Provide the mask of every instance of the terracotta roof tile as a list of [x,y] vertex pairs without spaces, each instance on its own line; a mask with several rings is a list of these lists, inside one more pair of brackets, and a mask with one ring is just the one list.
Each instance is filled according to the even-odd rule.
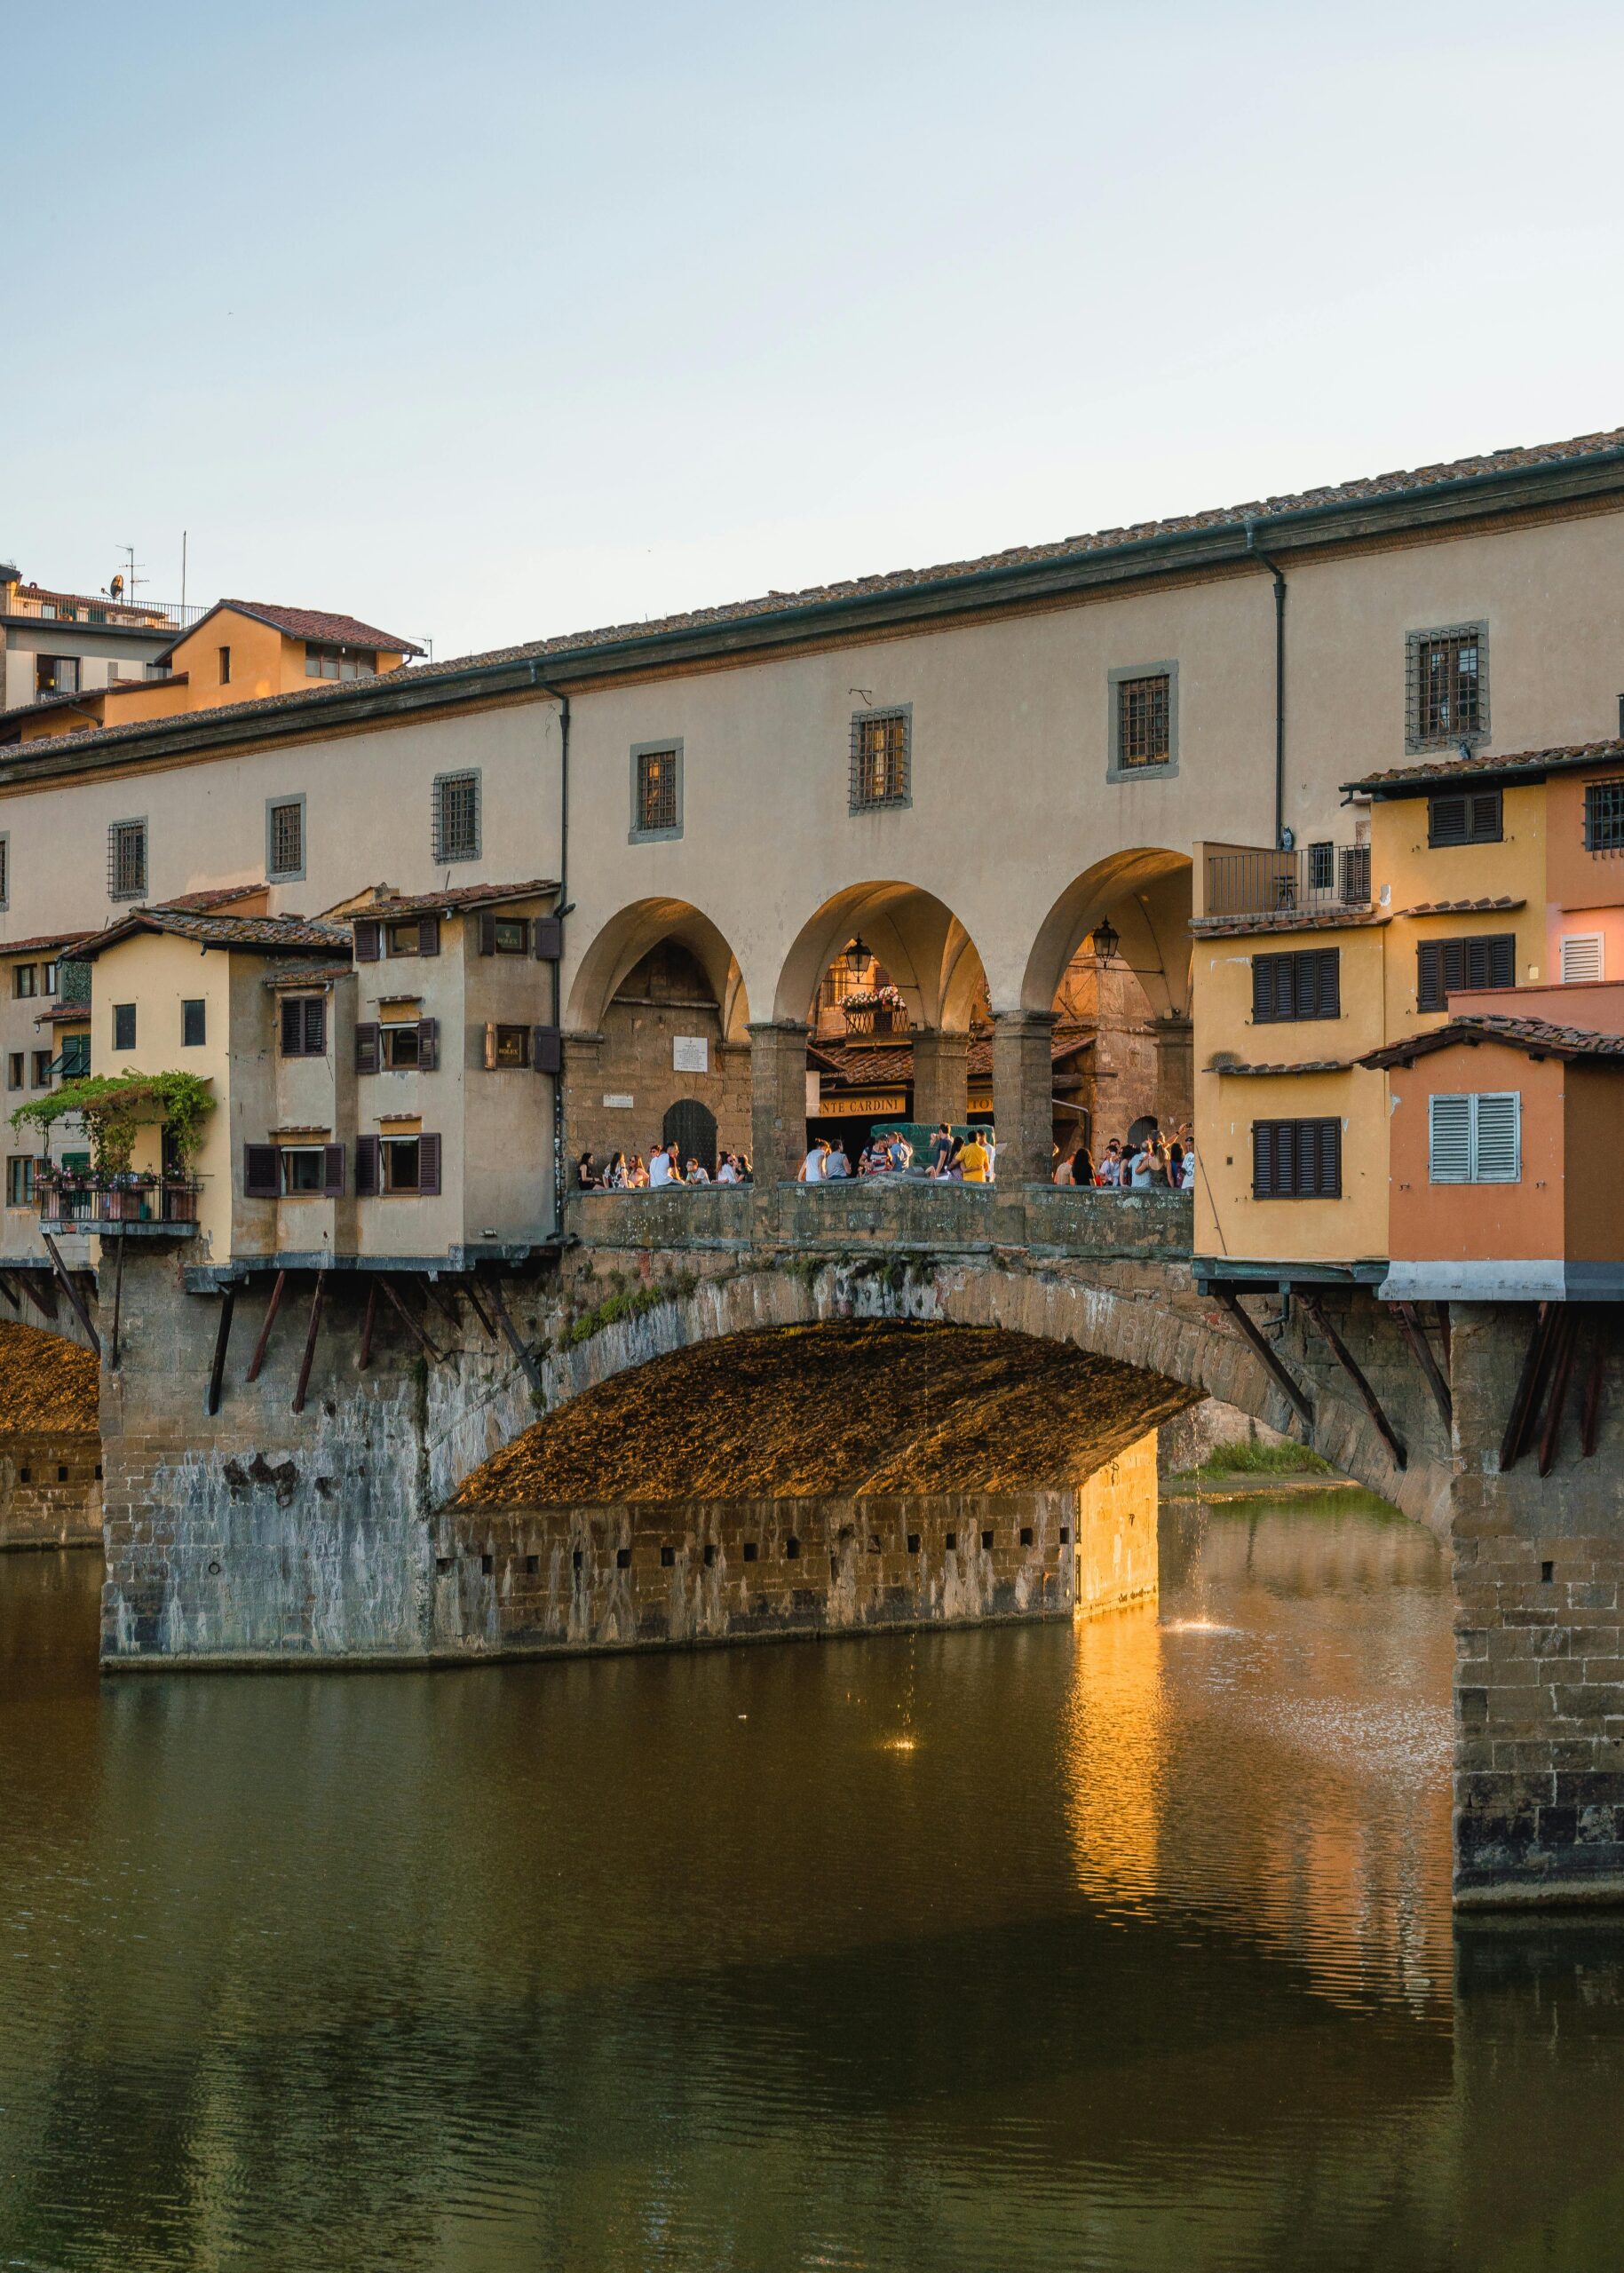
[[344,614],[234,598],[221,598],[186,631],[179,635],[166,653],[170,653],[220,611],[228,610],[254,618],[295,639],[359,648],[375,653],[381,650],[415,655],[424,653],[419,645]]
[[338,978],[352,976],[354,970],[353,962],[329,962],[281,968],[267,974],[260,982],[265,988],[278,989],[303,986],[326,985]]
[[37,953],[54,948],[60,949],[75,945],[96,935],[84,931],[37,935],[19,940],[0,942],[0,957],[26,953]]
[[379,899],[363,906],[347,908],[337,921],[349,923],[365,920],[392,921],[416,914],[455,913],[465,908],[494,906],[505,902],[557,892],[557,883],[549,880],[533,880],[523,883],[470,885],[440,891]]
[[91,1016],[91,1004],[87,1001],[79,1002],[53,1002],[37,1015],[34,1022],[36,1027],[42,1024],[57,1025],[70,1023],[88,1023]]
[[1394,912],[1398,916],[1414,917],[1484,913],[1510,912],[1523,908],[1526,905],[1525,899],[1501,896],[1496,898],[1436,901],[1419,904]]
[[1624,764],[1624,740],[1615,737],[1601,741],[1496,755],[1476,750],[1469,756],[1438,755],[1433,759],[1407,767],[1368,774],[1342,785],[1344,793],[1362,791],[1384,796],[1422,794],[1433,785],[1443,787],[1479,777],[1539,778],[1549,772],[1593,765]]
[[242,916],[172,913],[161,907],[141,908],[88,942],[81,959],[91,960],[120,940],[145,930],[191,939],[204,946],[250,948],[269,953],[326,950],[349,953],[352,935],[341,925],[289,917]]
[[1481,1013],[1453,1018],[1446,1024],[1362,1057],[1358,1062],[1367,1068],[1409,1065],[1415,1057],[1451,1047],[1485,1042],[1503,1042],[1535,1056],[1548,1056],[1564,1059],[1593,1058],[1624,1064],[1624,1035],[1556,1024],[1532,1017]]
[[150,903],[153,907],[178,913],[205,912],[224,907],[247,898],[264,895],[268,888],[264,883],[250,883],[229,887],[213,888],[171,896],[160,902]]
[[1343,908],[1208,917],[1192,919],[1189,929],[1196,938],[1216,938],[1372,927],[1390,922],[1390,912],[1380,908],[1362,909]]
[[1353,1065],[1366,1061],[1324,1059],[1290,1063],[1271,1063],[1225,1062],[1216,1057],[1205,1070],[1220,1075],[1254,1077],[1299,1074],[1318,1074],[1341,1073],[1351,1070]]

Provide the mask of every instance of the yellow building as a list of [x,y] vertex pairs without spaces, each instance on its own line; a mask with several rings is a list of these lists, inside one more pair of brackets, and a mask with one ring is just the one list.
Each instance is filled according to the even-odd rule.
[[[1565,1213],[1547,1176],[1520,1163],[1566,1159],[1562,1129],[1548,1123],[1618,1065],[1624,1001],[1624,741],[1491,756],[1457,750],[1347,784],[1360,842],[1279,854],[1230,846],[1200,848],[1203,897],[1195,919],[1198,1147],[1195,1242],[1204,1276],[1216,1282],[1366,1279],[1397,1298],[1511,1295],[1526,1283],[1559,1293],[1577,1255],[1595,1293],[1612,1264],[1577,1185]],[[1494,1145],[1485,1136],[1482,1175],[1448,1134],[1492,1092]],[[1494,1182],[1494,1193],[1449,1189]]]
[[394,672],[424,650],[414,643],[344,614],[273,604],[223,599],[162,650],[142,679],[112,680],[105,686],[40,701],[0,722],[0,740],[22,743],[83,731],[88,725],[108,728],[237,703],[284,696]]

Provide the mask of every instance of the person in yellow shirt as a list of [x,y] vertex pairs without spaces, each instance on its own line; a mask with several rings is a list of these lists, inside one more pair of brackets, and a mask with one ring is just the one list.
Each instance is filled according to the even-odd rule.
[[972,1129],[959,1158],[965,1183],[985,1184],[988,1179],[989,1155],[981,1139],[979,1131]]

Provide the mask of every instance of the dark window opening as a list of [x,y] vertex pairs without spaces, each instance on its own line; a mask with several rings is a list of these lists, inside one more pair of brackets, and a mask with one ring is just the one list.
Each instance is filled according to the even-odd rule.
[[297,875],[304,869],[304,807],[301,801],[294,800],[273,804],[270,812],[270,871],[272,877]]
[[661,1550],[661,1567],[669,1568],[675,1565],[675,1547],[669,1544],[662,1544]]
[[946,1533],[944,1542],[946,1549],[949,1552],[956,1551],[957,1546],[957,1532],[951,1531]]
[[1482,729],[1484,705],[1482,698],[1482,652],[1479,634],[1469,633],[1422,637],[1415,644],[1416,734],[1422,743],[1440,744],[1477,735]]
[[376,652],[350,649],[339,645],[314,642],[305,642],[305,676],[314,678],[348,681],[376,674]]
[[322,1057],[326,1049],[326,1005],[324,997],[282,996],[280,1007],[281,1054],[285,1057]]
[[1429,843],[1433,849],[1503,841],[1503,802],[1501,789],[1453,793],[1431,797],[1429,804]]
[[383,1066],[391,1070],[409,1070],[417,1068],[421,1062],[421,1049],[418,1022],[384,1025],[380,1029],[379,1038]]
[[785,1555],[787,1559],[798,1559],[800,1553],[800,1543],[797,1537],[790,1536],[785,1542]]
[[640,752],[638,762],[638,827],[646,832],[675,829],[677,825],[678,760],[674,749]]
[[200,1047],[204,1045],[206,1037],[206,1002],[202,999],[182,999],[182,1047]]
[[1019,1530],[1018,1537],[1020,1547],[1030,1548],[1034,1542],[1034,1533],[1032,1526],[1022,1526]]
[[622,1547],[616,1550],[616,1568],[622,1570],[626,1570],[630,1568],[631,1561],[631,1555],[630,1548]]
[[437,863],[479,858],[479,776],[475,772],[438,777],[433,787],[433,856]]
[[136,1045],[137,1031],[137,1006],[132,1003],[113,1005],[113,1048],[116,1050],[132,1049]]
[[318,1145],[279,1146],[280,1190],[285,1196],[321,1196],[326,1189],[326,1146]]
[[918,1554],[920,1548],[920,1535],[916,1533],[907,1533],[907,1551],[910,1556]]
[[108,840],[108,871],[109,896],[115,899],[139,899],[146,893],[147,883],[147,851],[146,821],[128,821],[111,824]]
[[743,1559],[747,1564],[757,1560],[757,1543],[754,1541],[746,1541],[743,1547]]
[[525,1574],[530,1578],[539,1575],[540,1559],[536,1554],[526,1555],[524,1561]]
[[48,1086],[51,1078],[52,1053],[49,1049],[35,1049],[32,1054],[32,1087],[44,1088]]
[[28,999],[36,997],[38,990],[38,967],[32,963],[20,963],[13,967],[13,995],[15,999]]
[[1330,841],[1311,842],[1307,849],[1310,890],[1318,892],[1329,892],[1334,887],[1335,877],[1335,847]]
[[1591,852],[1624,852],[1624,779],[1588,784],[1585,789],[1584,835],[1585,848]]
[[702,1549],[702,1562],[705,1568],[713,1567],[717,1557],[717,1549],[714,1543],[707,1542]]
[[231,647],[227,645],[221,645],[218,650],[218,683],[222,685],[229,685],[231,678]]
[[994,1548],[994,1534],[992,1530],[984,1530],[981,1533],[981,1544],[984,1550],[989,1552]]

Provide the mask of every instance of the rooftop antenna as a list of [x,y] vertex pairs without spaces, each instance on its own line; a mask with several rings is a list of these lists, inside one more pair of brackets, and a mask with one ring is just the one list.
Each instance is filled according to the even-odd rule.
[[135,548],[130,544],[123,544],[116,548],[125,553],[127,558],[126,597],[133,602],[138,582],[147,581],[144,576],[138,576],[138,568],[144,568],[144,564],[137,564],[135,558]]

